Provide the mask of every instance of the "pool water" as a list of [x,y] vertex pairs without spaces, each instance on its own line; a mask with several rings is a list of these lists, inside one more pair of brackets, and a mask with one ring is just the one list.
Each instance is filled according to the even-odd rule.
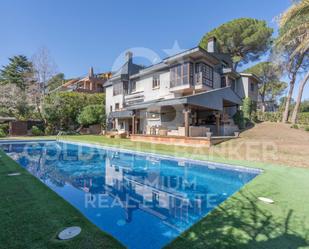
[[50,188],[82,212],[93,223],[119,240],[128,248],[139,249],[145,248],[154,249],[161,248],[174,239],[234,193],[259,174],[259,170],[224,166],[196,161],[190,161],[143,153],[137,153],[87,145],[50,141],[34,142],[0,143],[0,148]]

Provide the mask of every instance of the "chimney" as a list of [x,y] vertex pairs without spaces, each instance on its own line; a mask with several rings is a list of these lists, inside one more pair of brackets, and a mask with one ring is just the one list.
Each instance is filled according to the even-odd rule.
[[93,67],[90,67],[88,76],[90,77],[94,77],[94,74]]
[[131,51],[127,51],[125,54],[126,63],[127,62],[131,62],[132,61],[133,53]]
[[207,50],[209,53],[213,53],[218,52],[217,45],[217,41],[216,37],[211,37],[208,39]]

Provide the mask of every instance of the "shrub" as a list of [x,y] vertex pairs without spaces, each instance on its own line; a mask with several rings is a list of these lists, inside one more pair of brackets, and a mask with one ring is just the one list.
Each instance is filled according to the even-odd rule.
[[298,129],[299,129],[299,128],[297,124],[293,124],[291,127],[291,128]]
[[238,124],[239,129],[244,129],[246,125],[246,123],[243,112],[242,110],[238,110],[234,116],[233,117],[234,122],[237,126]]
[[105,94],[90,94],[74,92],[57,92],[49,95],[45,97],[43,105],[43,115],[46,120],[48,125],[52,127],[55,131],[62,130],[72,130],[77,129],[79,125],[78,121],[78,117],[82,111],[84,107],[91,105],[100,105],[103,112],[104,112]]
[[309,126],[306,126],[305,128],[306,129],[304,130],[309,132]]
[[282,119],[282,113],[280,112],[264,112],[258,111],[257,114],[257,119],[260,121],[278,122],[280,122]]
[[243,109],[243,114],[244,118],[246,118],[250,120],[251,118],[252,110],[253,112],[252,107],[253,107],[251,98],[249,97],[247,98],[245,98],[243,102],[242,111]]
[[4,133],[7,134],[9,133],[9,124],[7,123],[3,123],[5,124],[0,124],[0,129],[3,130]]
[[298,114],[298,118],[297,120],[299,124],[305,125],[309,125],[309,112],[303,112]]
[[78,117],[78,123],[84,126],[87,126],[95,124],[100,124],[103,122],[104,118],[104,114],[103,105],[90,105],[85,107],[84,107],[82,111]]
[[6,137],[7,135],[7,134],[1,127],[0,129],[0,137]]
[[36,136],[40,136],[44,135],[44,132],[37,127],[38,126],[33,126],[31,129],[31,131],[32,135]]
[[55,130],[53,126],[49,125],[47,125],[47,127],[45,129],[45,135],[55,135]]

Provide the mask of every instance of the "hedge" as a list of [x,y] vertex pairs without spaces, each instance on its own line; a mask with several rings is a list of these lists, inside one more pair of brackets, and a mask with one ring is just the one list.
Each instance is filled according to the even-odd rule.
[[[257,112],[257,117],[259,121],[280,122],[282,119],[282,112]],[[298,113],[298,122],[296,123],[303,125],[309,125],[309,112]]]

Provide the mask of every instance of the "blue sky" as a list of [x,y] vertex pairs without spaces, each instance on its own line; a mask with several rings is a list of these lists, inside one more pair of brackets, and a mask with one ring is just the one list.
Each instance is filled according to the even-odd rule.
[[[67,77],[72,77],[86,74],[90,66],[94,67],[95,71],[110,71],[116,60],[125,50],[135,48],[145,48],[162,58],[168,55],[163,51],[171,48],[177,39],[180,48],[184,49],[193,47],[197,45],[204,33],[229,20],[241,17],[250,17],[266,20],[270,26],[276,29],[274,17],[290,6],[290,0],[211,0],[203,1],[159,0],[155,1],[133,0],[128,1],[92,0],[46,0],[42,1],[32,0],[0,0],[0,65],[6,64],[8,57],[18,54],[24,54],[30,57],[41,47],[47,47],[57,65],[59,71],[64,72]],[[305,94],[308,99],[309,95],[305,89]]]

